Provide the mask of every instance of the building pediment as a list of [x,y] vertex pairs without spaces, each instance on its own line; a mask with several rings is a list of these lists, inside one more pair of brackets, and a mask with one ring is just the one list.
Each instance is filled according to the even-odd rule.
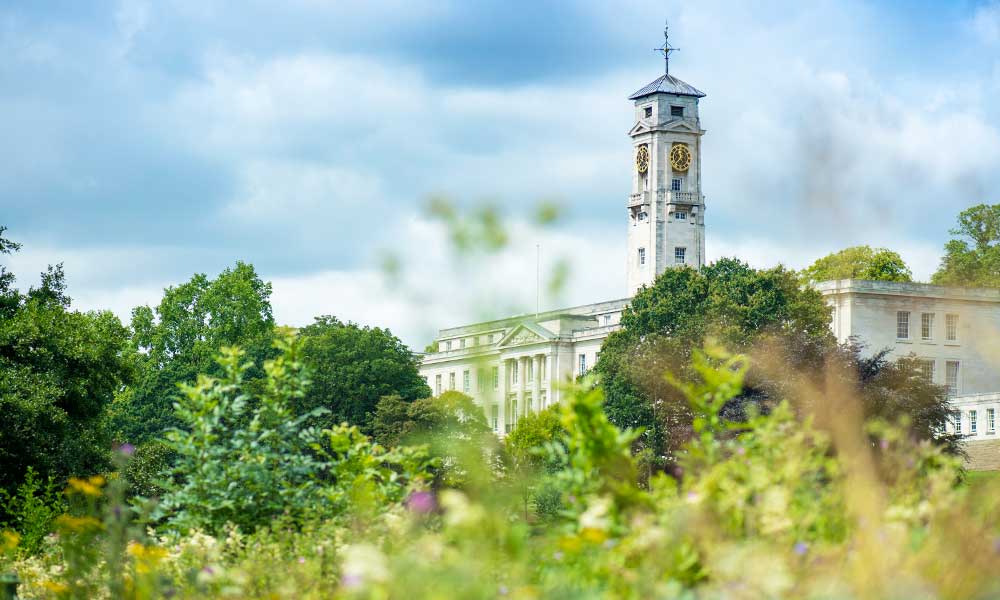
[[549,341],[555,337],[553,333],[545,329],[534,323],[526,322],[518,325],[513,328],[499,341],[498,346],[502,348],[525,345]]

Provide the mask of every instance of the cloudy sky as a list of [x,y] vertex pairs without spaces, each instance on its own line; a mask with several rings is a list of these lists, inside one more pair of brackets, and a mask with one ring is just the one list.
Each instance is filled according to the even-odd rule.
[[[64,262],[76,307],[112,309],[125,319],[134,305],[157,302],[164,287],[245,260],[273,283],[275,315],[283,323],[304,324],[320,313],[387,327],[420,348],[437,328],[512,310],[534,310],[536,244],[547,274],[561,257],[572,273],[561,293],[542,297],[543,308],[624,296],[625,206],[631,167],[629,94],[661,74],[662,61],[650,50],[661,42],[664,17],[671,22],[672,73],[708,93],[701,106],[709,256],[737,255],[757,266],[802,266],[830,251],[861,242],[898,249],[922,279],[933,273],[956,213],[973,203],[1000,202],[1000,2],[683,2],[335,1],[231,2],[184,0],[98,2],[22,0],[0,5],[0,222],[25,249],[7,262],[27,287],[47,263]],[[512,244],[496,257],[457,257],[445,231],[424,209],[431,194],[443,194],[463,208],[489,201],[503,209]],[[538,229],[529,217],[539,200],[555,200],[566,210],[557,227]],[[388,255],[399,258],[399,276],[388,280],[380,266]]]

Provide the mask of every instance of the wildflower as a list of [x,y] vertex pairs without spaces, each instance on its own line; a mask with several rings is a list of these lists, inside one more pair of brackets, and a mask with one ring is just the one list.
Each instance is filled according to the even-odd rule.
[[432,493],[425,491],[417,491],[410,495],[406,502],[407,507],[410,511],[421,514],[425,514],[434,510],[435,506],[435,501]]
[[300,564],[304,564],[306,561],[304,557],[299,557],[298,559],[298,563]]
[[498,591],[500,596],[501,595],[507,595],[509,590],[508,590],[507,586],[503,585],[500,585]]
[[0,554],[11,552],[17,547],[20,541],[20,536],[15,531],[5,530],[0,535]]
[[166,549],[153,546],[147,546],[133,541],[129,543],[126,549],[127,554],[131,556],[135,559],[135,564],[136,572],[140,574],[147,574],[153,572],[157,566],[167,555]]
[[554,552],[553,557],[556,560],[562,560],[565,554],[561,551],[558,551]]
[[890,445],[889,441],[886,439],[881,439],[880,442],[880,447],[883,451],[888,450],[888,449]]
[[101,522],[96,518],[88,516],[80,517],[65,514],[58,517],[55,522],[58,527],[69,532],[84,532],[90,530],[99,530],[103,527]]
[[85,479],[74,477],[69,478],[69,486],[66,491],[67,495],[75,493],[93,497],[101,497],[101,489],[105,483],[105,479],[101,475],[96,475]]
[[118,447],[118,452],[126,456],[132,456],[136,450],[135,446],[129,443],[125,443]]
[[806,554],[808,550],[808,544],[802,541],[800,541],[795,544],[793,549],[796,555],[802,556]]
[[687,502],[693,504],[698,503],[700,499],[700,495],[696,492],[692,490],[687,493]]

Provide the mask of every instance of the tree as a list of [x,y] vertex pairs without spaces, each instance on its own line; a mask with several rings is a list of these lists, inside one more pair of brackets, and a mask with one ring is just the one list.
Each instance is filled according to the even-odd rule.
[[332,316],[316,317],[314,323],[300,330],[299,334],[302,338],[304,360],[311,369],[313,379],[312,384],[302,401],[301,410],[324,408],[330,412],[322,420],[322,424],[328,425],[346,422],[359,427],[366,433],[372,433],[372,417],[381,398],[394,395],[408,402],[429,397],[432,393],[419,373],[418,359],[404,344],[387,329],[360,326],[353,323],[344,323]]
[[[71,310],[62,265],[57,265],[42,273],[40,285],[23,294],[13,287],[14,274],[0,267],[0,433],[0,488],[9,492],[14,490],[30,467],[43,479],[96,473],[107,467],[111,441],[104,423],[104,413],[117,391],[132,380],[134,372],[134,355],[129,348],[127,330],[113,314],[107,311],[85,313]],[[0,255],[17,251],[19,245],[2,238],[4,228],[0,228]]]
[[490,478],[491,474],[483,472],[483,459],[492,453],[496,440],[481,406],[476,405],[471,397],[456,391],[447,391],[436,397],[426,397],[409,403],[397,395],[380,398],[371,420],[375,440],[388,447],[426,444],[431,456],[439,460],[435,475],[437,484],[452,487],[464,485],[472,478]]
[[[734,351],[746,351],[767,336],[787,339],[805,347],[832,347],[835,343],[829,328],[829,312],[819,292],[801,285],[794,272],[779,267],[757,271],[739,260],[726,258],[697,271],[689,268],[669,269],[636,294],[621,316],[622,329],[607,337],[596,369],[607,398],[605,409],[611,421],[620,428],[645,428],[637,449],[651,465],[659,465],[690,436],[692,416],[680,393],[663,378],[668,371],[682,378],[690,376],[692,350],[703,347],[709,337]],[[757,387],[749,386],[748,397],[761,396]],[[809,360],[810,354],[797,354],[799,360]]]
[[840,279],[857,279],[883,281],[906,282],[912,281],[912,272],[897,252],[882,248],[875,248],[865,245],[847,248],[820,258],[801,272],[801,277],[808,282],[815,282]]
[[945,246],[945,254],[937,271],[932,277],[932,283],[940,285],[976,287],[1000,287],[1000,204],[992,205],[980,204],[961,212],[958,217],[958,226],[950,231],[951,235],[960,236],[947,242]]
[[172,404],[179,396],[179,384],[193,382],[199,374],[220,375],[220,368],[214,357],[221,348],[235,346],[242,347],[253,365],[245,375],[250,385],[264,377],[259,365],[273,355],[274,323],[270,302],[271,286],[258,277],[252,265],[238,261],[233,268],[227,268],[214,280],[197,273],[189,282],[167,288],[159,305],[154,309],[147,306],[136,307],[132,314],[132,342],[142,356],[139,380],[135,386],[120,397],[115,405],[113,418],[119,439],[136,444],[155,438],[168,428],[178,426]]
[[722,415],[731,421],[745,421],[751,406],[764,413],[780,399],[799,400],[802,381],[820,381],[834,368],[852,378],[866,418],[880,417],[893,420],[903,415],[910,417],[912,433],[920,439],[934,439],[954,450],[954,441],[935,437],[935,430],[943,425],[949,412],[945,390],[926,381],[914,361],[889,362],[886,350],[866,358],[859,344],[837,345],[829,329],[829,312],[820,294],[809,286],[800,286],[794,274],[781,267],[757,271],[735,259],[723,259],[699,272],[688,269],[669,270],[657,278],[652,287],[641,289],[622,316],[622,329],[608,337],[596,367],[607,397],[606,412],[618,427],[646,428],[636,449],[644,454],[651,468],[671,461],[674,451],[692,436],[693,416],[677,389],[662,377],[669,372],[681,382],[692,380],[691,353],[713,338],[733,352],[748,353],[754,359],[743,383],[743,391],[722,409]]

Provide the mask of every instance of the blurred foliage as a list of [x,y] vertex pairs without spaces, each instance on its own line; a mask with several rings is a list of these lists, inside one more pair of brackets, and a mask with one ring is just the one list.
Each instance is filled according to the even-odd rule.
[[261,280],[252,265],[238,261],[234,267],[225,269],[214,280],[197,273],[188,282],[167,288],[161,301],[155,309],[145,306],[136,307],[132,314],[132,342],[141,357],[138,381],[118,396],[111,410],[111,417],[116,437],[121,441],[138,445],[158,437],[167,429],[179,425],[174,414],[173,403],[180,396],[179,385],[193,383],[199,374],[217,375],[221,372],[214,355],[224,346],[238,346],[244,349],[253,364],[245,375],[248,386],[264,377],[259,365],[268,358],[275,356],[272,346],[274,323],[270,302],[271,284]]
[[312,383],[300,399],[296,400],[297,412],[303,412],[321,408],[328,412],[312,422],[324,428],[345,422],[357,426],[365,433],[372,433],[372,422],[379,398],[395,395],[408,402],[430,396],[431,392],[419,371],[419,360],[403,343],[387,329],[344,323],[332,316],[322,316],[297,332],[301,340],[302,361],[310,368]]
[[177,416],[183,427],[168,431],[167,442],[178,457],[170,472],[174,475],[160,506],[170,527],[185,531],[195,529],[216,532],[229,523],[249,532],[283,515],[299,524],[309,515],[336,515],[364,505],[378,505],[389,499],[399,499],[411,481],[422,476],[425,466],[422,450],[406,448],[388,452],[370,444],[357,428],[344,425],[322,430],[306,424],[325,409],[296,414],[292,407],[302,399],[309,382],[303,358],[304,342],[288,334],[275,343],[281,355],[264,363],[264,384],[255,397],[242,378],[249,368],[241,351],[226,348],[220,357],[221,377],[200,376],[196,384],[182,384],[183,398],[177,402]]
[[885,248],[874,248],[865,245],[851,247],[832,253],[817,260],[799,273],[804,282],[817,282],[844,279],[854,279],[899,282],[912,282],[912,272],[898,253]]
[[958,226],[949,232],[959,238],[948,241],[944,247],[945,252],[938,270],[932,277],[932,283],[939,285],[970,287],[1000,287],[1000,204],[994,205],[981,204],[962,211],[958,217]]
[[[838,408],[833,418],[801,414],[781,401],[768,414],[754,413],[736,428],[722,412],[743,391],[751,359],[710,346],[691,355],[691,375],[677,381],[692,413],[695,433],[678,461],[684,477],[657,474],[642,485],[632,447],[637,432],[620,430],[606,418],[601,390],[588,382],[566,388],[563,403],[529,421],[506,450],[510,456],[543,456],[550,467],[514,474],[481,455],[477,475],[433,491],[396,484],[384,469],[385,453],[356,432],[317,447],[316,460],[337,464],[327,481],[349,497],[350,518],[324,508],[325,493],[320,493],[309,515],[295,510],[293,493],[285,510],[249,529],[219,522],[210,531],[164,527],[145,532],[143,512],[123,506],[115,477],[72,480],[69,491],[74,509],[59,520],[60,535],[34,555],[15,555],[13,565],[24,581],[23,597],[206,598],[493,598],[937,598],[992,597],[1000,593],[1000,555],[994,550],[1000,527],[1000,495],[988,492],[972,495],[959,481],[959,460],[909,435],[906,427],[877,419],[863,426],[852,389],[837,378],[795,382]],[[218,507],[235,501],[246,480],[238,474],[234,482],[203,480],[215,493],[200,498],[197,509],[220,516]],[[300,390],[301,372],[278,378],[272,365],[268,379],[286,400]],[[555,511],[534,503],[525,515],[523,486],[554,491],[547,497]],[[232,385],[240,368],[230,352],[226,383],[202,387],[202,393],[213,398]],[[216,431],[210,410],[191,420],[192,430]],[[17,545],[17,537],[7,533],[0,551]],[[211,459],[205,462],[211,471],[224,468]]]

